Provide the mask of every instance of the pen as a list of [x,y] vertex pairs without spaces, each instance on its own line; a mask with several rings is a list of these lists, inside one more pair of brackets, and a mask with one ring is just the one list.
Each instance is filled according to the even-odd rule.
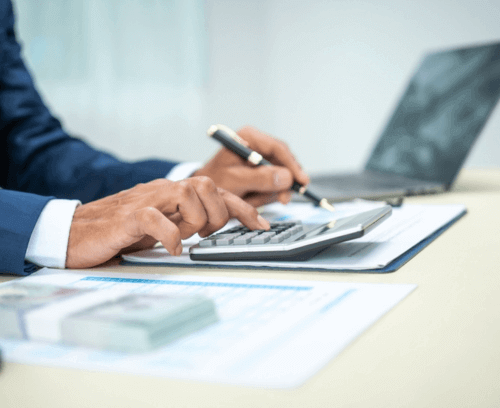
[[[257,166],[262,165],[271,165],[271,163],[265,159],[264,159],[262,155],[254,151],[245,145],[245,141],[234,131],[226,126],[218,124],[219,125],[213,125],[207,130],[207,134],[221,143],[225,147],[242,158]],[[302,185],[295,180],[291,188],[291,189],[307,198],[317,205],[329,211],[335,211],[334,207],[324,198],[320,198],[308,190],[307,187]]]

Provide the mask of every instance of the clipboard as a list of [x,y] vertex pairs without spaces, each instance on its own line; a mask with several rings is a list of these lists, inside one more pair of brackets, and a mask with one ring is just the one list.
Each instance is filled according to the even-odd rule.
[[274,266],[271,261],[267,266],[259,265],[254,265],[251,261],[247,264],[232,264],[221,262],[198,261],[194,263],[185,264],[173,262],[151,262],[145,263],[122,260],[120,264],[125,265],[158,266],[192,268],[238,269],[278,270],[334,272],[365,273],[386,273],[395,272],[414,257],[442,234],[467,213],[465,206],[461,212],[444,225],[383,267],[372,269],[355,269],[327,267],[327,268],[307,266],[307,263],[303,263],[303,267],[299,261],[294,268],[288,268],[281,266]]

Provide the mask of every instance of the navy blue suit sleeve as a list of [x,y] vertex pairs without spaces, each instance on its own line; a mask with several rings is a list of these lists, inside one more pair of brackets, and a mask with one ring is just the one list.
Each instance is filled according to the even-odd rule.
[[0,44],[1,48],[0,101],[0,186],[8,189],[64,198],[76,198],[85,203],[112,194],[140,183],[164,177],[176,163],[159,160],[150,160],[132,163],[125,163],[108,154],[95,150],[82,141],[67,135],[58,120],[52,116],[36,90],[31,77],[22,60],[14,31],[14,18],[10,1],[0,0]]
[[0,0],[0,273],[27,274],[30,268],[24,261],[27,246],[34,227],[43,208],[52,197],[78,199],[85,203],[157,178],[163,178],[178,163],[159,160],[149,160],[132,163],[123,162],[106,153],[95,150],[81,140],[69,136],[63,129],[59,121],[53,117],[41,99],[21,58],[20,47],[15,37],[13,8],[10,0]]
[[0,190],[0,273],[4,273],[21,275],[25,275],[29,273],[34,265],[25,262],[24,259],[31,234],[42,210],[48,201],[54,197],[49,197],[14,191],[4,190]]

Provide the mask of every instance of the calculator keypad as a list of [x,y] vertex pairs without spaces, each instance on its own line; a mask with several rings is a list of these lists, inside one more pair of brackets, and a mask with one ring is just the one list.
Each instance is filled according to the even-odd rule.
[[200,241],[199,243],[200,247],[222,246],[235,245],[249,245],[276,244],[280,243],[289,238],[302,232],[303,228],[299,220],[296,222],[276,222],[270,224],[270,230],[256,230],[252,231],[243,226],[238,226],[222,232],[214,234],[207,238]]

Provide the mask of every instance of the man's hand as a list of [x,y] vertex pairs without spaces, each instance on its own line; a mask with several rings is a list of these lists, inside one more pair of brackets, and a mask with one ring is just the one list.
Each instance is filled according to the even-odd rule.
[[216,186],[212,180],[206,177],[194,177],[178,182],[160,179],[144,184],[140,184],[130,189],[78,207],[75,212],[70,232],[66,261],[67,268],[84,268],[94,266],[104,262],[121,252],[133,249],[137,250],[151,247],[159,240],[171,255],[180,255],[182,251],[181,240],[197,233],[204,238],[224,226],[230,218],[235,217],[251,229],[269,229],[269,223],[259,216],[256,209],[236,196]]
[[256,207],[277,200],[285,204],[290,200],[291,194],[290,188],[295,180],[304,185],[309,184],[309,178],[303,171],[285,143],[271,137],[251,127],[245,127],[237,132],[241,138],[245,140],[250,148],[261,154],[269,161],[275,165],[271,166],[257,166],[252,165],[224,147],[203,167],[193,175],[198,176],[206,176],[211,178],[217,186],[231,192]]

